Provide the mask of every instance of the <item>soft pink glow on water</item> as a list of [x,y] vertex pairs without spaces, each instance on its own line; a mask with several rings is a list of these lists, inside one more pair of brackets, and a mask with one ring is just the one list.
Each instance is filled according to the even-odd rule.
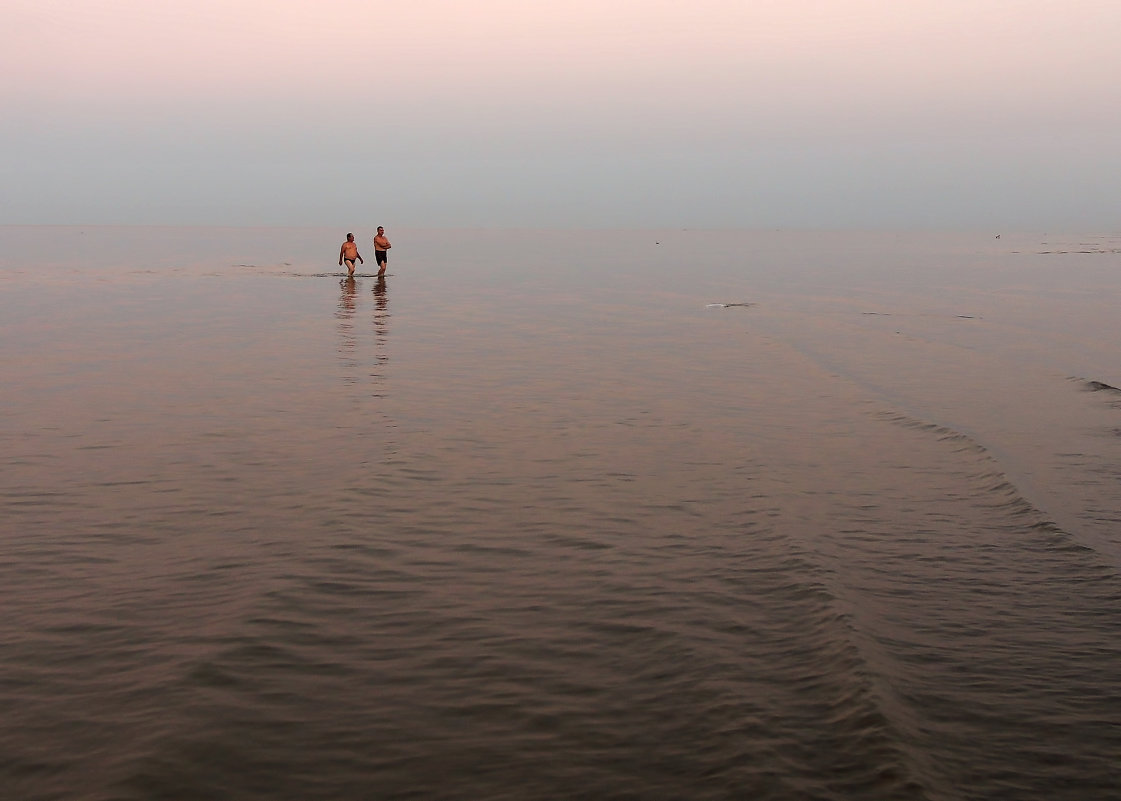
[[641,798],[1080,801],[1119,797],[1121,618],[1121,366],[1121,238],[683,231],[490,231],[482,248],[463,247],[478,232],[393,229],[389,276],[338,274],[339,229],[0,227],[0,328],[5,384],[0,413],[0,779],[6,800],[239,798],[254,801]]

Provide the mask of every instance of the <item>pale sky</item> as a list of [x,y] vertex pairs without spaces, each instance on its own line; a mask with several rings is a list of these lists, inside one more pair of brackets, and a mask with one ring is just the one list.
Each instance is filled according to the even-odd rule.
[[1121,1],[1105,0],[474,0],[0,0],[0,223],[554,227],[920,227],[1118,229],[1121,202]]

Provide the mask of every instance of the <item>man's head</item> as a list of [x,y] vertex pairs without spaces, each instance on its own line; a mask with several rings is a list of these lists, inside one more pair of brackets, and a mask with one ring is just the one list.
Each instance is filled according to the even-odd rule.
[[382,226],[378,226],[377,231],[378,235],[380,235],[384,234],[384,229]]
[[347,241],[351,243],[354,239],[354,234],[352,233],[348,233],[347,236]]

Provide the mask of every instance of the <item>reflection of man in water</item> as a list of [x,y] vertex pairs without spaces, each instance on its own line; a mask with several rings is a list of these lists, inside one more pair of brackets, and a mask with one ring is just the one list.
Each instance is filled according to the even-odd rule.
[[337,316],[341,319],[350,319],[353,315],[356,309],[357,301],[357,283],[353,277],[348,276],[340,280],[340,285],[341,293],[339,303],[339,313]]
[[376,366],[370,376],[380,382],[384,377],[384,368],[389,360],[388,351],[388,326],[390,314],[388,308],[387,282],[383,274],[379,273],[373,288],[373,294],[375,302],[375,308],[373,316],[375,356]]
[[358,252],[353,233],[348,233],[346,242],[344,242],[340,250],[339,265],[342,266],[345,260],[348,271],[348,275],[353,276],[355,269],[355,259],[364,265],[364,261]]
[[348,276],[341,279],[339,283],[341,291],[335,316],[338,321],[338,326],[341,339],[339,354],[343,356],[348,368],[353,368],[352,359],[355,353],[357,341],[354,325],[354,318],[358,299],[357,290],[357,281],[352,277]]
[[387,266],[387,252],[392,246],[384,234],[384,228],[380,226],[377,229],[377,234],[373,240],[376,262],[379,268],[378,273],[380,275],[384,274]]

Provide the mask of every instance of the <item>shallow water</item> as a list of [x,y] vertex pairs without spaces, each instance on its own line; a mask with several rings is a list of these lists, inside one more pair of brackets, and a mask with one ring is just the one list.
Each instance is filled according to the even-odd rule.
[[1121,794],[1121,490],[1121,238],[1106,236],[818,233],[394,231],[388,279],[340,280],[334,263],[342,233],[315,229],[0,228],[0,322],[4,383],[0,428],[0,786],[14,799],[565,799],[569,798],[1104,799]]

